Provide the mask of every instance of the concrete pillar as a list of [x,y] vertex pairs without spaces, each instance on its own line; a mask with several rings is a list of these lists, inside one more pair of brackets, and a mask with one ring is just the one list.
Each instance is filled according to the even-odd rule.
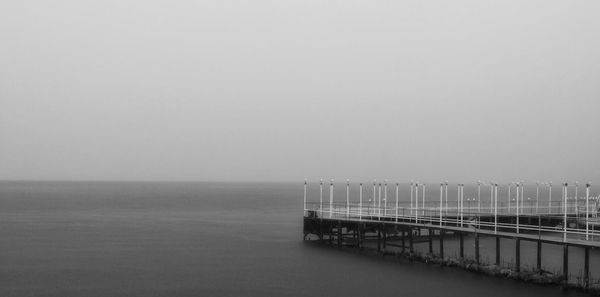
[[515,271],[519,272],[520,270],[520,239],[518,238],[516,238],[515,243]]
[[479,266],[480,262],[480,250],[479,239],[479,235],[477,232],[475,235],[475,254],[476,262]]
[[402,245],[402,252],[405,252],[406,247],[405,244],[405,235],[406,237],[405,231],[406,233],[405,228],[403,228],[401,229],[402,235],[401,237],[402,241],[401,239]]
[[412,228],[409,228],[408,232],[409,236],[409,252],[412,253],[413,253],[414,249],[413,244],[413,235],[412,230],[413,232]]
[[568,282],[569,275],[568,274],[568,265],[569,261],[568,258],[568,246],[569,245],[565,244],[563,246],[563,276],[565,284]]
[[443,241],[444,231],[442,230],[441,229],[439,235],[440,247],[439,245],[440,250],[439,255],[443,262],[444,256],[444,250]]
[[541,271],[541,266],[542,260],[541,262],[542,256],[542,243],[539,239],[537,242],[537,270],[540,271]]
[[337,234],[338,232],[337,239],[337,243],[338,247],[342,248],[342,226],[340,222],[338,225],[338,229],[337,232],[338,230]]
[[585,289],[588,290],[589,290],[589,284],[590,286],[589,277],[590,273],[589,272],[589,258],[590,250],[589,246],[584,248],[585,252],[585,257],[584,262],[585,260],[584,269],[584,279]]
[[433,232],[432,234],[433,230],[432,229],[428,229],[429,239],[429,253],[432,254],[433,254]]
[[377,251],[380,252],[381,250],[381,230],[380,226],[378,226],[377,235]]
[[383,248],[384,252],[386,250],[387,242],[387,228],[386,230],[385,225],[381,226],[384,227],[383,232],[383,238],[382,242],[383,244]]
[[498,267],[500,264],[500,237],[497,236],[496,239],[496,259],[495,263]]
[[464,237],[462,232],[460,232],[459,235],[459,241],[460,245],[459,250],[459,256],[462,260],[464,257]]

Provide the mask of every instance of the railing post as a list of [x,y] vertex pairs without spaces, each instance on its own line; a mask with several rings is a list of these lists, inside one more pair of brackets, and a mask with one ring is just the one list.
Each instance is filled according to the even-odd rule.
[[363,185],[361,182],[359,188],[360,188],[359,193],[359,221],[363,220],[362,219],[362,201],[363,189]]

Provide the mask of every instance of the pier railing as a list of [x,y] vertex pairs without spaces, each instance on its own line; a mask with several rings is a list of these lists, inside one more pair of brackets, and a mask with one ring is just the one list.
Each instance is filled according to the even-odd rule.
[[[339,219],[370,222],[377,221],[398,222],[438,226],[450,226],[472,230],[476,229],[518,233],[537,234],[545,236],[562,237],[566,240],[600,240],[600,218],[596,216],[597,202],[588,203],[588,211],[578,203],[568,204],[566,210],[567,219],[565,220],[564,202],[562,208],[558,202],[548,207],[524,206],[517,211],[515,207],[508,207],[508,203],[502,203],[490,213],[489,209],[481,210],[480,206],[465,206],[461,208],[457,206],[436,206],[431,203],[411,207],[405,202],[399,203],[399,207],[391,206],[381,206],[357,203],[335,203],[322,205],[318,202],[306,202],[305,216],[314,216],[327,219]],[[530,224],[532,220],[536,224]],[[566,220],[567,226],[563,225]]]

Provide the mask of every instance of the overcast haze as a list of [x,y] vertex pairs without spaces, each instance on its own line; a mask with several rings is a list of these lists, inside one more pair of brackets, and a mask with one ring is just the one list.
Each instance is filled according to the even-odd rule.
[[509,180],[600,181],[599,151],[600,63],[600,1],[267,1],[56,1],[4,1],[0,6],[0,179],[279,181],[326,178],[362,180],[381,179],[437,181]]

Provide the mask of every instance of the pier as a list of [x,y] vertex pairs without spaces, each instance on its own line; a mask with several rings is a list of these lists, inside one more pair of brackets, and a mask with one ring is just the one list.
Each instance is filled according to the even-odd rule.
[[[316,240],[322,243],[359,250],[370,250],[380,254],[397,254],[415,257],[415,245],[425,244],[426,258],[441,265],[452,260],[445,255],[445,242],[458,241],[458,261],[466,260],[465,241],[472,240],[473,247],[470,258],[474,267],[492,267],[499,274],[504,267],[514,274],[524,274],[521,254],[523,242],[534,243],[536,257],[535,268],[527,272],[542,282],[538,276],[543,274],[544,246],[551,245],[562,248],[562,271],[547,277],[564,286],[573,286],[574,281],[569,277],[570,250],[580,250],[583,264],[581,277],[575,281],[576,286],[585,290],[598,289],[598,283],[591,280],[590,273],[590,251],[600,248],[600,219],[598,215],[598,197],[590,197],[590,183],[586,184],[581,196],[577,185],[561,184],[562,193],[559,197],[553,196],[551,187],[544,197],[540,197],[540,183],[536,184],[536,196],[534,200],[524,194],[524,182],[506,185],[503,198],[499,194],[499,184],[492,183],[471,185],[471,196],[465,195],[465,184],[455,184],[456,196],[448,200],[449,182],[437,184],[432,192],[435,198],[425,195],[426,184],[410,183],[410,195],[399,190],[399,183],[390,185],[386,182],[369,184],[367,188],[363,183],[356,185],[352,196],[350,181],[345,182],[345,200],[334,202],[334,181],[329,182],[329,198],[323,195],[324,187],[323,180],[319,184],[318,197],[308,197],[308,182],[304,182],[304,240]],[[494,256],[491,263],[481,263],[480,242],[484,238],[493,242]],[[501,254],[511,253],[514,260],[511,264],[501,263]],[[502,247],[507,240],[513,242],[509,250]]]

